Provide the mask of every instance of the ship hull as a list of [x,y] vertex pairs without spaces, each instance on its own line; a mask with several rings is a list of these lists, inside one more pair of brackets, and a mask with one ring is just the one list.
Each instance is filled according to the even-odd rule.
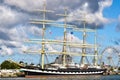
[[106,70],[104,69],[92,69],[80,70],[82,69],[76,70],[78,69],[74,70],[46,70],[40,69],[42,70],[27,69],[23,69],[21,70],[25,72],[25,75],[103,75],[101,74],[105,73]]

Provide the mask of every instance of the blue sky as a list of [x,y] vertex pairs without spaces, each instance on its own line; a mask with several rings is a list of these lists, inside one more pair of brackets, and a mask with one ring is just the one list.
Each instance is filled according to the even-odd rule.
[[116,40],[119,39],[119,34],[120,36],[119,30],[118,32],[116,27],[118,24],[118,20],[120,13],[119,7],[120,8],[118,5],[120,5],[120,1],[118,0],[113,0],[113,2],[111,6],[104,9],[103,14],[106,18],[112,19],[116,20],[111,23],[104,26],[106,26],[103,31],[102,29],[100,35],[102,34],[107,36],[106,37],[109,39],[107,40],[111,42],[105,43],[108,47],[108,45],[115,45],[113,41],[112,43],[112,40]]
[[[26,39],[31,38],[41,38],[42,31],[41,26],[30,24],[28,23],[30,18],[40,18],[41,20],[42,15],[34,12],[31,10],[38,9],[42,9],[43,4],[43,0],[36,0],[38,1],[30,0],[19,0],[21,1],[13,0],[1,0],[0,3],[0,16],[1,14],[0,21],[0,43],[1,47],[0,54],[1,52],[0,59],[0,63],[5,60],[8,59],[12,59],[19,62],[21,60],[23,60],[30,63],[33,62],[37,64],[39,61],[40,54],[34,54],[36,55],[30,54],[26,54],[21,51],[27,49],[28,49],[28,45],[26,48],[26,45],[22,42]],[[98,24],[97,32],[98,34],[98,41],[97,41],[102,47],[101,51],[102,50],[107,47],[109,46],[113,46],[117,48],[119,50],[120,39],[119,34],[120,36],[120,5],[120,0],[83,0],[74,0],[70,2],[69,0],[46,0],[47,4],[47,9],[54,10],[55,12],[47,15],[47,19],[51,19],[56,21],[60,21],[62,22],[64,21],[62,17],[59,17],[55,15],[59,13],[62,14],[65,12],[63,11],[64,7],[66,7],[70,10],[68,10],[68,15],[67,20],[69,24],[72,24],[78,26],[78,28],[82,28],[84,24],[77,22],[76,23],[76,19],[81,19],[81,11],[88,15],[85,17],[89,20],[87,25],[90,26],[87,28],[91,28],[94,29],[95,24]],[[61,28],[59,28],[47,26],[46,33],[46,38],[57,39],[61,40],[63,37],[63,29]],[[68,39],[72,39],[70,38],[71,36],[75,39],[72,40],[75,42],[81,42],[82,38],[82,36],[81,38],[82,33],[73,31],[73,33],[72,35],[70,34],[71,30],[68,30]],[[88,37],[87,42],[89,43],[93,43],[94,39],[93,34],[88,33]],[[55,46],[49,45],[46,47],[49,48],[51,50],[56,50]],[[40,49],[40,46],[35,47],[34,45],[34,48]],[[51,33],[53,34],[49,34],[49,31],[53,32]],[[31,5],[32,3],[32,7]]]

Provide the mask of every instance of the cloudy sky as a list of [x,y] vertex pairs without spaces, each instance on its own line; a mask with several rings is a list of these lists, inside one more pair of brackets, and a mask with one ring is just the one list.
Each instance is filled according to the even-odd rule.
[[[36,9],[43,9],[43,0],[0,0],[0,59],[1,57],[0,62],[4,61],[6,59],[10,59],[8,58],[15,60],[15,61],[26,60],[26,62],[30,60],[34,62],[37,61],[36,63],[39,62],[39,56],[38,54],[34,55],[30,54],[25,54],[21,51],[27,49],[29,48],[23,42],[23,41],[29,38],[41,38],[42,33],[41,26],[42,25],[37,25],[29,24],[29,20],[34,18],[35,19],[42,19],[42,13],[37,13],[33,11]],[[64,12],[64,7],[67,7],[68,11],[67,13],[68,13],[67,21],[69,24],[73,24],[77,26],[79,27],[77,28],[82,28],[83,26],[82,22],[80,21],[76,21],[77,19],[81,19],[83,18],[83,14],[86,14],[87,24],[87,28],[94,29],[97,23],[98,39],[98,41],[100,45],[104,48],[108,46],[115,46],[119,47],[120,45],[120,36],[119,38],[120,32],[120,9],[119,11],[120,5],[120,1],[118,0],[71,0],[46,0],[47,5],[47,9],[53,10],[55,12],[47,14],[46,19],[49,19],[62,22],[64,20],[62,17],[55,15],[58,14],[63,14]],[[46,31],[46,38],[57,39],[62,39],[63,37],[63,29],[59,28],[56,28],[52,26],[47,26]],[[69,34],[70,30],[68,30],[68,40],[71,40],[71,36],[73,38],[72,41],[77,42],[81,42],[82,36],[81,38],[81,33],[75,32],[72,33],[74,34]],[[94,35],[92,34],[88,34],[88,38],[92,38],[91,39],[87,39],[87,42],[93,43],[94,37],[89,37],[89,35]],[[49,50],[57,50],[54,46],[50,45],[46,45]],[[41,46],[37,46],[33,45],[33,44],[31,45],[35,47],[33,48],[39,48],[39,50]],[[34,60],[35,56],[37,60]],[[48,33],[51,32],[51,34]],[[74,48],[73,52],[75,50]]]

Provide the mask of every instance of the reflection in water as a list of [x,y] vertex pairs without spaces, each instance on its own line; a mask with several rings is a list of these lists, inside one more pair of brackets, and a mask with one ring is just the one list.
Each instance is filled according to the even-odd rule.
[[62,76],[56,75],[58,76],[43,76],[39,78],[4,78],[0,79],[1,80],[120,80],[120,75],[114,75],[108,76],[94,75],[87,75],[77,76],[79,75],[73,76]]

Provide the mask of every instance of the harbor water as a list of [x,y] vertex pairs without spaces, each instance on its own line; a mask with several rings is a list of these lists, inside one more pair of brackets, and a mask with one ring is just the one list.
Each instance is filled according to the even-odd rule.
[[1,78],[0,80],[120,80],[120,75],[110,75],[106,76],[96,75],[89,75],[85,76],[66,76],[68,77],[64,76],[46,76],[38,78],[19,78],[21,77],[17,78]]

